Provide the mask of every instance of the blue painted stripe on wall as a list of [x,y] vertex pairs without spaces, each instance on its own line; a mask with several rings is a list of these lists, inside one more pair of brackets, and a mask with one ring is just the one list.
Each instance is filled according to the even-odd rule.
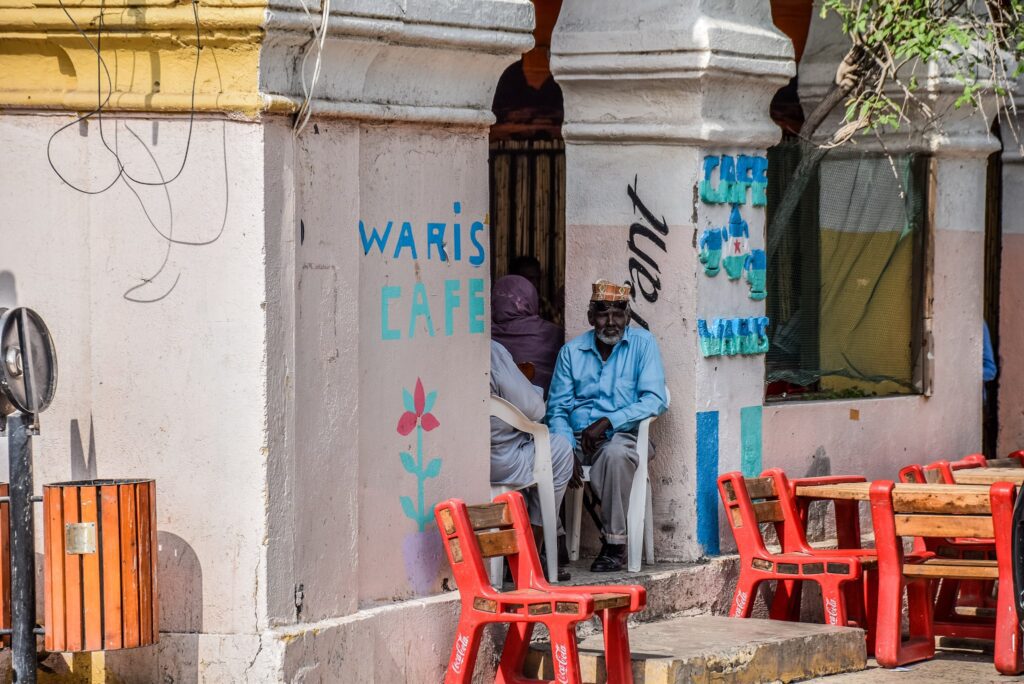
[[762,405],[741,408],[740,414],[741,420],[741,445],[742,449],[741,464],[741,470],[745,477],[756,477],[763,471],[762,456]]
[[706,555],[716,555],[720,554],[718,515],[718,502],[717,479],[719,467],[719,413],[714,411],[696,413],[696,463],[697,537]]

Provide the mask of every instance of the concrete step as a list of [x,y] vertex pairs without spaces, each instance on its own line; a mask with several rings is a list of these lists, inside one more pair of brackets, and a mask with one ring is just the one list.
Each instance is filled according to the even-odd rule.
[[[738,573],[738,558],[734,556],[723,556],[696,563],[666,563],[644,564],[640,572],[598,573],[589,572],[590,558],[583,559],[567,566],[573,576],[570,585],[638,584],[647,589],[647,605],[644,611],[631,617],[630,623],[650,622],[672,616],[685,615],[689,616],[713,614],[724,615],[729,609]],[[593,632],[589,623],[580,627],[580,636],[586,636]],[[755,606],[755,611],[761,607],[759,601]],[[592,626],[598,625],[596,618]]]
[[[767,682],[790,682],[828,675],[861,670],[867,665],[864,633],[860,629],[831,627],[815,624],[705,616],[681,617],[637,625],[629,629],[635,684],[741,684]],[[594,634],[580,643],[580,657],[584,682],[591,684],[607,683],[604,664],[602,635]],[[526,672],[529,676],[554,679],[550,654],[545,644],[536,644],[530,655]]]

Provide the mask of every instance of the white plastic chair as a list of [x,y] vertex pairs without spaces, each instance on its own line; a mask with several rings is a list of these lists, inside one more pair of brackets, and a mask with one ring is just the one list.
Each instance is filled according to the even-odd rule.
[[[631,488],[627,519],[628,552],[627,565],[628,572],[639,572],[641,565],[641,547],[648,563],[654,563],[653,517],[652,496],[648,472],[649,450],[649,428],[655,417],[649,417],[639,424],[637,435],[638,464]],[[566,497],[566,525],[567,543],[570,561],[578,560],[579,556],[580,537],[584,488],[568,489]],[[583,482],[589,482],[590,466],[583,466]],[[672,399],[666,387],[666,408]]]
[[[539,497],[548,575],[550,583],[557,583],[558,554],[557,549],[557,511],[555,505],[550,437],[548,427],[541,423],[532,422],[512,404],[497,396],[491,394],[490,415],[498,418],[517,430],[532,435],[534,442],[535,450],[532,481],[518,486],[491,485],[491,498],[510,491],[514,491],[536,485]],[[490,578],[493,586],[500,588],[502,583],[502,556],[491,559]]]

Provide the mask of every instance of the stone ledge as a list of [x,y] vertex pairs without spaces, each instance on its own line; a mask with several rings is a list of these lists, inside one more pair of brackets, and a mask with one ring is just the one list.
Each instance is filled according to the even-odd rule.
[[[780,682],[791,682],[814,677],[862,670],[866,665],[866,650],[863,630],[831,627],[812,624],[706,616],[677,618],[633,627],[630,631],[630,641],[633,653],[633,675],[636,684],[678,684]],[[602,636],[594,634],[579,645],[583,680],[588,683],[605,684]],[[549,652],[536,646],[528,661],[527,675],[553,677]]]

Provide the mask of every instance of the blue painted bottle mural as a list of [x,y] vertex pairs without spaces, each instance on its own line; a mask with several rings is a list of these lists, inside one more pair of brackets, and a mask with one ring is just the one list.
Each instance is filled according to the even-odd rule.
[[699,242],[699,259],[704,268],[705,274],[710,277],[716,276],[720,270],[720,264],[721,260],[723,239],[722,234],[722,229],[718,228],[713,228],[704,231]]
[[765,251],[760,249],[753,249],[747,257],[744,264],[744,270],[747,282],[750,288],[749,295],[750,299],[758,301],[765,299],[766,295],[766,270],[767,264]]
[[426,394],[421,380],[417,378],[413,394],[403,387],[403,399],[404,411],[399,419],[396,430],[400,435],[407,436],[416,431],[416,456],[404,450],[400,454],[401,464],[406,472],[415,476],[417,484],[416,499],[405,495],[398,497],[404,514],[416,524],[417,530],[407,535],[403,541],[402,548],[408,579],[416,594],[423,595],[429,592],[440,570],[444,556],[443,546],[436,528],[428,527],[433,520],[433,504],[427,505],[425,498],[425,480],[435,478],[440,474],[442,463],[441,458],[433,458],[425,463],[424,446],[424,433],[433,431],[441,425],[431,411],[437,399],[437,391]]
[[744,264],[748,253],[749,229],[748,223],[741,216],[738,206],[733,206],[731,211],[727,229],[728,237],[723,250],[723,267],[730,280],[738,280],[742,274]]
[[767,332],[769,317],[715,318],[710,323],[704,319],[698,320],[698,333],[701,352],[704,357],[762,354],[768,352],[769,342]]
[[[699,185],[699,193],[702,200],[709,204],[725,204],[742,205],[747,204],[749,190],[750,202],[751,206],[767,206],[766,194],[768,161],[766,157],[741,155],[737,158],[727,155],[705,157],[703,164],[703,177]],[[716,169],[718,178],[717,185],[713,180]]]

